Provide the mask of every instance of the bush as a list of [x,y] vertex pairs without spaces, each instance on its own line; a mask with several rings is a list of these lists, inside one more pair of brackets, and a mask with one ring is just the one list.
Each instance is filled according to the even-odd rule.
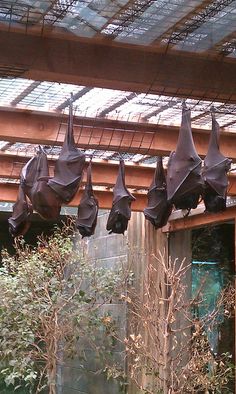
[[11,256],[5,251],[3,255],[3,263],[0,274],[0,343],[1,375],[4,379],[7,386],[17,388],[28,387],[29,392],[37,393],[46,388],[51,394],[55,393],[57,365],[61,363],[63,358],[78,356],[79,349],[76,345],[79,338],[86,337],[104,362],[104,371],[106,367],[106,361],[103,355],[103,348],[96,345],[96,334],[102,330],[110,340],[110,345],[114,344],[115,332],[115,323],[101,312],[101,306],[123,293],[126,281],[121,270],[117,271],[96,267],[96,263],[88,261],[84,256],[81,245],[73,234],[71,226],[65,226],[61,229],[56,229],[52,237],[39,239],[37,247],[31,248],[21,239],[15,242],[16,256]]

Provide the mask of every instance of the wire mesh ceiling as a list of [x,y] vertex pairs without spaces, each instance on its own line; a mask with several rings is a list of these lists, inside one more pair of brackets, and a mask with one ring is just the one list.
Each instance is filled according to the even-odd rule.
[[141,45],[163,45],[170,44],[179,49],[194,52],[214,51],[229,56],[235,56],[236,52],[235,45],[236,1],[231,0],[152,0],[50,0],[2,0],[0,6],[0,22],[9,29],[20,26],[26,32],[32,28],[38,27],[42,33],[48,27],[60,28],[76,36],[83,37],[108,37],[113,40]]
[[[43,35],[48,28],[78,37],[83,37],[99,39],[105,38],[120,43],[159,47],[167,46],[176,51],[194,52],[231,58],[236,57],[236,0],[99,0],[1,0],[0,5],[0,22],[2,27],[9,31],[19,28],[26,34],[36,29]],[[42,81],[36,81],[23,78],[24,69],[16,65],[10,69],[1,64],[0,69],[0,107],[4,108],[43,111],[55,114],[68,113],[69,95],[73,93],[75,115],[86,118],[119,120],[119,121],[165,125],[180,125],[182,106],[180,97],[135,92]],[[218,121],[223,131],[236,132],[236,105],[220,101],[195,100],[190,98],[185,101],[192,113],[192,127],[209,129],[211,125],[210,108],[214,104]],[[37,145],[17,142],[13,144],[8,141],[0,141],[0,151],[19,155],[32,156]],[[135,163],[154,164],[156,157],[143,153],[132,153],[123,151],[123,158]],[[119,153],[110,150],[86,149],[85,154],[97,158],[119,160]],[[45,146],[47,153],[55,157],[60,153],[60,146]]]
[[[49,113],[58,117],[68,113],[69,97],[71,92],[73,93],[74,107],[74,114],[80,118],[100,120],[104,119],[111,120],[124,121],[128,124],[154,124],[171,126],[172,125],[179,126],[181,121],[182,103],[181,98],[159,95],[130,92],[108,89],[96,88],[51,82],[42,82],[19,78],[0,78],[0,108],[5,109],[23,109]],[[192,112],[192,127],[210,129],[211,125],[210,107],[214,104],[217,115],[217,120],[222,128],[222,132],[226,131],[236,132],[236,105],[219,102],[214,103],[210,101],[187,99],[186,103]],[[8,141],[0,141],[0,151],[5,153],[30,157],[35,153],[37,145],[20,142],[12,143]],[[128,147],[126,152],[122,152],[123,158],[134,163],[141,163],[149,165],[154,165],[157,156],[147,154],[152,141],[153,134],[151,132],[146,145],[146,153],[130,153]],[[120,152],[116,153],[112,150],[92,149],[88,148],[84,150],[87,157],[109,160],[119,160]],[[60,146],[45,146],[46,152],[52,157],[57,157],[60,152]],[[136,133],[132,132],[131,141]],[[143,145],[140,139],[139,145]]]
[[[120,120],[128,122],[146,122],[163,125],[180,125],[182,106],[182,99],[175,97],[160,95],[130,92],[118,90],[99,88],[90,88],[82,86],[52,82],[45,82],[36,81],[20,78],[0,78],[0,107],[20,108],[24,109],[58,113],[63,112],[68,113],[69,97],[70,93],[73,93],[75,114],[77,116],[95,118],[103,118]],[[207,129],[211,127],[210,109],[213,104],[216,110],[218,122],[222,128],[227,127],[227,131],[236,131],[236,105],[227,103],[202,100],[187,99],[186,103],[192,112],[192,123],[193,127],[203,128]]]

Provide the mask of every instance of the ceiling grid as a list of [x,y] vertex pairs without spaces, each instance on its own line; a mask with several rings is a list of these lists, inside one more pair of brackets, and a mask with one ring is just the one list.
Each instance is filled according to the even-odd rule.
[[[179,126],[181,121],[182,99],[184,98],[192,113],[192,127],[198,129],[209,130],[211,126],[210,108],[214,105],[217,118],[223,134],[236,133],[236,108],[235,99],[231,99],[235,93],[226,89],[220,95],[212,82],[212,92],[209,84],[201,89],[196,85],[197,77],[191,86],[173,85],[173,74],[177,68],[181,71],[181,63],[178,59],[178,55],[197,56],[196,59],[213,59],[222,63],[226,58],[229,63],[235,61],[236,49],[236,0],[74,0],[2,0],[0,6],[0,30],[22,34],[32,37],[55,37],[64,38],[76,42],[81,39],[96,44],[110,43],[109,49],[121,48],[140,48],[143,53],[150,50],[160,54],[160,60],[165,65],[165,61],[169,54],[173,55],[172,68],[168,65],[160,67],[147,88],[137,90],[124,87],[113,89],[96,85],[96,75],[88,87],[86,83],[66,83],[59,81],[26,78],[29,66],[19,61],[9,65],[4,62],[0,65],[0,110],[12,112],[18,111],[47,114],[53,118],[68,114],[69,97],[73,95],[75,117],[84,118],[84,124],[76,128],[78,141],[83,138],[83,129],[91,142],[94,137],[94,130],[99,133],[97,147],[95,143],[83,148],[87,157],[92,157],[97,160],[118,161],[121,154],[124,159],[138,165],[144,164],[154,166],[156,159],[155,153],[149,154],[154,132],[139,134],[139,127],[133,128],[133,124],[163,127]],[[2,140],[0,144],[0,155],[5,154],[31,157],[34,153],[38,145],[20,140],[15,142]],[[95,126],[97,119],[123,123],[119,129],[110,127],[109,134],[106,127]],[[50,157],[56,158],[60,151],[61,147],[49,143],[43,146]],[[118,59],[116,79],[122,81],[122,65]],[[132,79],[140,78],[139,72],[135,68],[134,62],[134,69],[129,70]],[[112,62],[112,56],[109,51],[100,64]],[[114,146],[109,149],[108,139],[115,140]],[[56,130],[63,137],[66,121],[64,120],[62,131]],[[94,119],[94,123],[85,125],[90,119]],[[89,57],[87,63],[88,74],[90,68]],[[99,65],[95,73],[99,74],[101,65]],[[214,81],[214,72],[208,76]],[[169,157],[164,154],[166,164]],[[163,86],[157,84],[163,79]],[[130,147],[135,144],[134,152]],[[219,72],[217,78],[222,78]],[[31,62],[36,63],[40,58]],[[185,76],[180,75],[183,81]],[[53,69],[54,65],[48,64]],[[126,146],[126,150],[121,147]]]

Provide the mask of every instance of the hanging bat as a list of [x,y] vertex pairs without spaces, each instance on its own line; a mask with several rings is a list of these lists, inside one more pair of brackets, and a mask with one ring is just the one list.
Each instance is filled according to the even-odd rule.
[[206,209],[206,211],[211,212],[217,212],[222,211],[226,209],[226,198],[228,181],[227,178],[227,173],[231,166],[232,161],[221,154],[219,150],[219,138],[220,132],[219,125],[215,119],[215,115],[212,111],[212,129],[209,144],[208,151],[204,161],[204,166],[202,172],[202,176],[204,183],[203,194],[203,198]]
[[124,234],[124,232],[127,228],[131,215],[131,202],[135,200],[135,198],[127,189],[125,185],[125,169],[124,160],[120,160],[118,175],[116,183],[113,190],[113,201],[111,210],[108,219],[106,228],[109,232],[109,234],[113,232],[113,233]]
[[71,201],[75,195],[79,187],[81,181],[84,168],[85,164],[85,157],[84,153],[77,148],[75,144],[73,132],[73,116],[72,99],[70,103],[69,114],[69,119],[68,126],[61,152],[57,161],[55,167],[54,177],[49,180],[48,183],[49,187],[56,192],[64,203],[67,203]]
[[21,179],[21,184],[24,191],[30,200],[35,211],[40,214],[41,217],[45,219],[56,219],[60,215],[61,203],[62,203],[59,197],[48,185],[49,175],[49,169],[46,155],[41,146],[36,155],[22,168]]
[[203,184],[201,176],[201,164],[202,162],[196,151],[193,140],[191,129],[191,113],[189,109],[188,110],[184,104],[182,111],[182,120],[176,150],[170,154],[167,170],[167,194],[168,202],[174,204],[177,209],[185,209],[189,210],[197,207]]
[[8,220],[9,226],[9,230],[10,234],[14,237],[22,236],[25,235],[29,228],[31,224],[30,222],[30,218],[33,212],[33,209],[31,204],[27,198],[20,184],[17,200],[15,204],[13,206],[13,211],[12,215]]
[[156,229],[160,228],[166,225],[167,222],[172,210],[172,205],[167,200],[167,195],[165,174],[163,168],[162,157],[157,157],[157,161],[156,166],[154,177],[150,187],[147,195],[148,197],[148,206],[144,210],[145,219],[149,220]]
[[93,235],[94,233],[97,222],[98,209],[99,209],[98,205],[98,201],[93,192],[91,177],[91,160],[87,169],[87,182],[80,203],[78,207],[78,213],[76,222],[76,226],[82,236],[82,238]]

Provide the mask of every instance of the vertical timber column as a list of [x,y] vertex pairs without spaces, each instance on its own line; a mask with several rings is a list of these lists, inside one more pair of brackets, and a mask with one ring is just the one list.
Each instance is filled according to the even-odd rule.
[[171,258],[172,256],[172,259],[177,258],[181,260],[184,258],[190,262],[191,260],[191,230],[183,230],[175,232],[174,232],[170,234],[169,239],[169,252]]
[[[234,232],[235,246],[234,244],[235,250],[234,256],[235,260],[235,278],[234,285],[236,289],[236,217],[235,215],[234,222]],[[235,333],[234,331],[235,338],[235,342],[234,340],[235,346],[234,352],[235,359],[236,361],[236,313],[235,316]],[[236,391],[236,381],[235,383],[235,393]]]
[[[156,327],[152,328],[152,333],[155,338],[155,345],[149,333],[149,331],[145,326],[145,322],[141,317],[137,330],[137,334],[141,334],[144,342],[146,351],[152,353],[154,359],[158,360],[162,357],[159,345],[160,341],[158,327],[158,321],[164,313],[164,306],[159,304],[160,297],[164,295],[166,290],[163,269],[160,263],[168,264],[168,239],[165,233],[160,230],[156,230],[145,218],[142,212],[133,213],[128,228],[128,242],[129,246],[128,255],[128,262],[134,274],[134,281],[133,286],[135,295],[140,300],[140,304],[150,306],[151,304],[157,306],[156,311],[152,321],[156,321]],[[153,386],[153,377],[147,374],[145,368],[135,377],[140,386],[144,387],[148,385]],[[132,310],[128,315],[128,335],[135,332],[135,325],[131,327],[132,316]],[[137,387],[130,382],[128,394],[137,394]],[[127,365],[128,372],[130,372],[131,359],[128,356]]]
[[[169,238],[169,257],[172,264],[176,259],[176,265],[175,272],[177,271],[181,264],[184,259],[184,267],[190,266],[182,279],[183,285],[186,286],[183,302],[187,305],[192,296],[192,272],[191,268],[192,256],[192,239],[191,230],[181,230],[181,231],[170,233]],[[171,368],[177,372],[182,370],[180,369],[188,363],[189,355],[188,344],[191,338],[191,332],[190,328],[186,328],[189,326],[189,322],[182,311],[175,313],[175,321],[173,327],[177,332],[174,337],[170,338],[170,349],[173,345],[174,350],[171,350],[170,354],[170,358],[174,360]]]

